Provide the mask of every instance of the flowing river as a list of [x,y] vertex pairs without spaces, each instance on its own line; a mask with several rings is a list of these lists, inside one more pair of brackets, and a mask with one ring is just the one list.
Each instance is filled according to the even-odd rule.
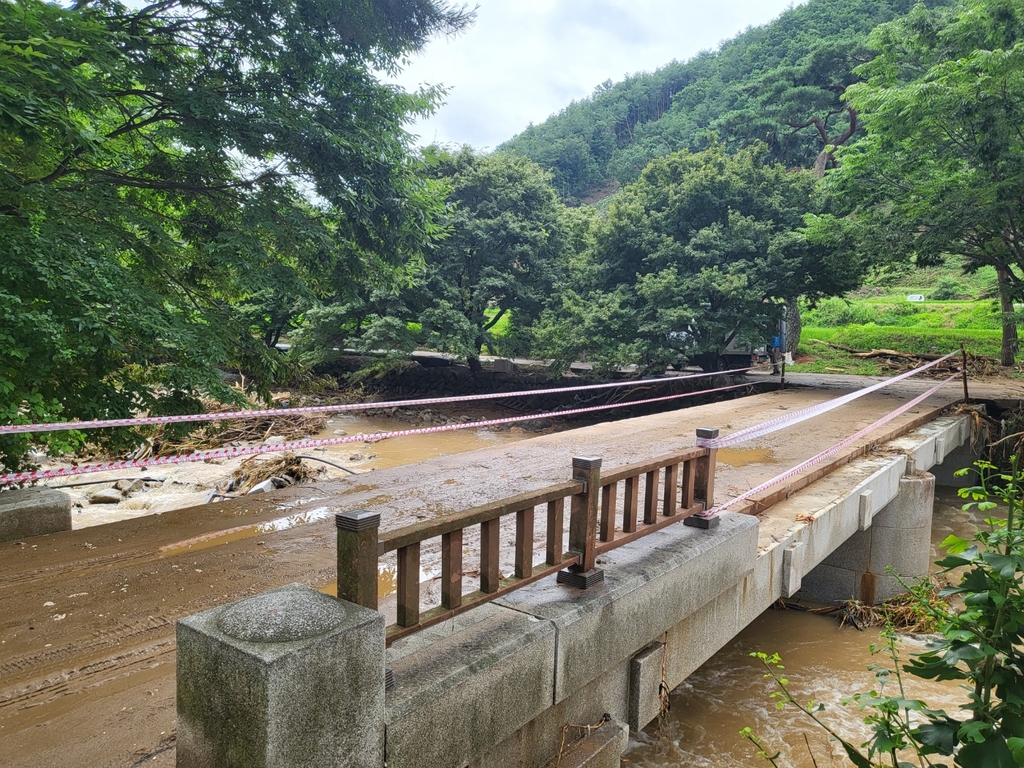
[[[822,717],[856,746],[870,738],[870,728],[862,721],[866,713],[855,703],[842,704],[854,694],[871,690],[876,684],[871,664],[894,669],[891,659],[883,653],[872,655],[870,645],[880,643],[878,630],[859,631],[851,626],[840,628],[834,615],[817,615],[801,611],[769,609],[676,689],[671,696],[671,709],[661,723],[653,722],[628,750],[622,765],[649,768],[762,768],[769,765],[739,733],[746,726],[761,738],[770,755],[779,752],[778,765],[805,768],[850,765],[838,744],[791,705],[779,710],[770,695],[778,688],[767,678],[759,661],[748,656],[751,652],[779,653],[792,691],[802,703],[812,700],[827,707]],[[941,557],[936,547],[950,532],[969,539],[982,523],[980,514],[961,511],[962,502],[950,488],[937,488],[932,537],[934,559]],[[921,699],[954,715],[965,695],[956,682],[935,682],[904,676],[907,696]],[[925,638],[903,636],[900,651],[905,655],[924,647]],[[896,694],[892,681],[884,692]]]

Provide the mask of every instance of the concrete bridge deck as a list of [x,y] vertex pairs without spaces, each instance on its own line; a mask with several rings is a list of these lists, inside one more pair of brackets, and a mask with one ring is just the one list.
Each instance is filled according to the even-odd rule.
[[[333,512],[366,507],[381,509],[385,530],[566,480],[573,455],[601,456],[607,469],[693,445],[696,426],[717,426],[727,433],[836,396],[836,391],[795,389],[548,435],[497,448],[377,472],[348,480],[293,488],[259,500],[245,499],[0,545],[0,750],[6,765],[127,765],[149,756],[144,765],[173,765],[174,701],[174,622],[177,618],[294,581],[322,587],[334,580]],[[907,398],[905,386],[895,394],[876,393],[819,418],[719,454],[715,499],[723,501],[780,473],[894,409]],[[955,400],[960,392],[952,386],[893,423],[892,427]],[[287,517],[300,523],[279,531],[251,527]],[[771,545],[772,526],[763,526],[761,546]]]

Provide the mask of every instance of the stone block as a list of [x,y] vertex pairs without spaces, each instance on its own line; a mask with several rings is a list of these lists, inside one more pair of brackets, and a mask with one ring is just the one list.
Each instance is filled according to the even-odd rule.
[[572,725],[597,724],[606,713],[616,721],[625,722],[628,715],[628,699],[630,683],[630,666],[629,659],[609,670],[572,696],[548,708],[532,721],[492,748],[490,752],[470,763],[471,768],[540,768],[556,757],[562,744],[563,728],[570,725],[569,736],[573,735]]
[[872,525],[875,530],[882,528],[909,530],[926,528],[930,530],[933,512],[935,479],[933,475],[926,473],[919,473],[914,476],[901,478],[899,494],[874,516]]
[[492,604],[477,607],[455,618],[396,641],[387,652],[387,664],[393,671],[396,687],[387,695],[387,761],[389,768],[448,767],[459,768],[473,761],[552,706],[556,632],[551,623]]
[[384,763],[384,619],[379,613],[328,596],[303,585],[295,584],[179,620],[177,627],[177,765],[188,768],[342,766],[379,768]]
[[824,560],[821,565],[848,570],[864,570],[869,567],[871,543],[872,539],[872,528],[865,531],[858,531],[851,536],[828,556]]
[[[934,466],[929,470],[935,477],[937,486],[958,488],[971,486],[977,483],[978,476],[973,464],[980,456],[970,448],[969,442],[948,452],[941,463]],[[971,470],[966,476],[957,476],[955,472],[966,468]]]
[[875,512],[873,500],[874,493],[873,490],[866,490],[860,493],[858,500],[858,531],[865,531],[871,526]]
[[792,597],[800,590],[803,571],[803,542],[794,542],[786,547],[783,552],[783,561],[782,596],[788,598]]
[[72,529],[71,500],[67,493],[44,487],[33,487],[0,492],[0,542],[28,538]]
[[560,755],[546,766],[546,768],[621,768],[621,756],[628,746],[628,729],[625,724],[610,718],[596,728],[589,731],[580,738],[568,745]]
[[[668,630],[665,636],[665,677],[669,688],[674,689],[730,641],[742,628],[740,621],[740,609],[741,597],[747,594],[746,585],[755,578],[752,574],[739,584],[722,593]],[[760,613],[766,606],[762,606],[754,614]]]
[[607,572],[604,583],[583,592],[543,580],[501,598],[497,603],[553,622],[558,631],[555,702],[565,699],[609,668],[629,658],[681,620],[750,573],[756,560],[757,522],[755,518],[723,512],[720,527],[706,532],[677,524],[601,556],[597,564]]
[[632,658],[630,664],[629,727],[635,731],[639,731],[660,714],[661,708],[660,694],[665,657],[665,644],[653,643]]

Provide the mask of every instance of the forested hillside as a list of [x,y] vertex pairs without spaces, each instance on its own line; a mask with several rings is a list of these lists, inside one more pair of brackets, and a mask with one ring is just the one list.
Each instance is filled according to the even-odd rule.
[[[850,70],[870,57],[864,43],[873,27],[910,11],[915,0],[810,0],[765,26],[749,29],[712,52],[704,52],[685,63],[673,62],[652,73],[639,74],[613,85],[610,80],[598,87],[592,97],[572,104],[543,123],[529,128],[498,148],[527,156],[553,173],[556,190],[566,199],[593,199],[615,186],[634,182],[650,160],[681,149],[702,150],[711,145],[715,134],[731,151],[759,140],[769,144],[768,161],[795,167],[823,169],[832,160],[823,148],[844,143],[851,127],[858,128],[855,115],[839,100],[846,86],[855,81]],[[926,0],[925,6],[951,5],[950,0]]]

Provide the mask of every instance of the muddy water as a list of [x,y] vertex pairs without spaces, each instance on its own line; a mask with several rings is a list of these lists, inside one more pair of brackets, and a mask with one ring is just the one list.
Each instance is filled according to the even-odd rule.
[[[389,439],[370,444],[358,443],[327,447],[321,451],[302,451],[326,458],[358,471],[400,466],[444,455],[452,455],[511,442],[533,436],[518,426],[504,431],[493,430],[488,428],[451,430],[446,432],[404,436],[399,439]],[[341,430],[351,436],[408,429],[427,428],[432,425],[412,425],[384,418],[368,418],[346,414],[329,418],[325,430],[314,438],[337,437],[336,431]],[[328,472],[337,472],[329,467]]]
[[[67,481],[55,481],[52,487],[63,487],[73,497],[73,526],[77,529],[203,504],[216,487],[225,487],[232,473],[245,459],[234,459],[224,461],[171,465],[138,471],[99,473],[81,478],[91,484],[83,486],[67,486]],[[360,440],[344,444],[297,451],[300,455],[314,456],[346,468],[349,472],[323,462],[309,461],[309,467],[321,470],[323,478],[356,480],[357,476],[374,470],[405,465],[445,455],[452,455],[500,445],[533,436],[518,426],[504,431],[485,428],[464,429],[368,442]],[[352,414],[343,414],[330,417],[323,431],[311,438],[356,437],[420,427],[386,418],[367,418]],[[140,488],[118,504],[92,504],[89,500],[93,494],[112,487],[117,480],[140,476],[160,481]],[[224,531],[216,541],[202,542],[200,546],[215,546],[229,540],[258,536],[267,530]]]
[[[872,655],[869,645],[879,642],[878,632],[839,627],[834,618],[797,611],[768,610],[672,693],[670,713],[660,726],[655,722],[634,742],[622,765],[656,768],[723,768],[727,766],[762,768],[768,765],[738,733],[748,726],[761,737],[770,753],[780,752],[778,765],[800,768],[849,764],[836,744],[792,706],[779,711],[770,697],[776,689],[772,681],[764,679],[760,663],[748,655],[753,652],[777,653],[782,657],[791,688],[799,700],[821,702],[827,707],[823,718],[858,745],[871,735],[856,704],[842,705],[854,693],[872,690],[875,675],[867,668],[874,663],[893,670],[892,661],[882,655]],[[982,522],[977,512],[963,512],[954,492],[944,488],[937,490],[932,539],[934,548],[950,533],[969,538]],[[953,713],[964,695],[955,682],[939,683],[906,678],[907,694]],[[901,653],[923,649],[924,639],[905,637]]]

